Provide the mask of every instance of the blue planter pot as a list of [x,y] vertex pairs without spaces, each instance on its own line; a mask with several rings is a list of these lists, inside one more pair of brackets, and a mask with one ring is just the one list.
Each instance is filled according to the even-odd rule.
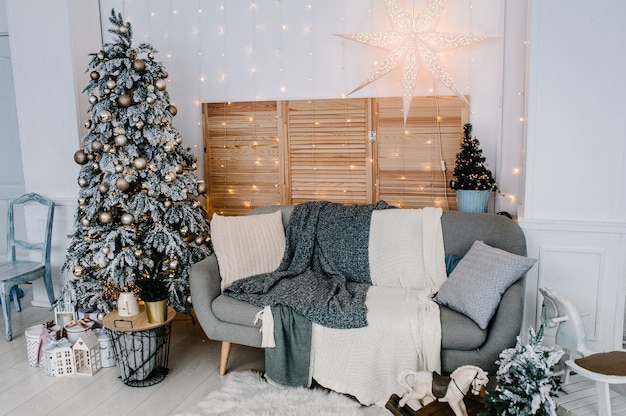
[[456,190],[457,202],[457,210],[465,212],[474,212],[485,213],[487,212],[489,199],[492,190]]

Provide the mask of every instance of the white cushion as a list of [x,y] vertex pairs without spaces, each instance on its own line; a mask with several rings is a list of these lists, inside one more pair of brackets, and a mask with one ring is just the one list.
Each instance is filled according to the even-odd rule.
[[275,213],[243,216],[222,216],[214,214],[210,224],[213,248],[217,258],[221,277],[221,286],[222,290],[230,286],[234,281],[257,274],[274,272],[280,264],[285,250],[285,234],[282,221],[282,215],[280,211],[273,212]]

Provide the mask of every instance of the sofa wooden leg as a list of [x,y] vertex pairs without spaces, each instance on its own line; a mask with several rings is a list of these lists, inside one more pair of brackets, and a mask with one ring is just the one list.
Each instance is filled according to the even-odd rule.
[[231,349],[232,344],[229,342],[223,341],[222,343],[221,354],[219,371],[219,375],[224,375],[226,372],[227,365]]

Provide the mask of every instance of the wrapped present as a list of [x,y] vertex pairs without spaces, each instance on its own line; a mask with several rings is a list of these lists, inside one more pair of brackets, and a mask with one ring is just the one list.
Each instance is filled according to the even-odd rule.
[[71,321],[64,325],[65,333],[68,340],[73,344],[77,341],[80,336],[84,334],[87,330],[91,330],[96,323],[88,318],[78,319],[80,320]]
[[30,327],[25,331],[28,365],[32,367],[43,367],[44,363],[44,360],[42,352],[44,347],[49,343],[50,339],[55,340],[57,339],[61,328],[52,321],[46,323]]

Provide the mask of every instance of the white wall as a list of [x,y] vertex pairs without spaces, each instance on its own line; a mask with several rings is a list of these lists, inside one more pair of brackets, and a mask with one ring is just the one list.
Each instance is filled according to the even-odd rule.
[[[133,24],[135,43],[149,42],[160,51],[156,58],[165,63],[169,73],[168,91],[179,110],[173,125],[180,130],[187,145],[194,149],[202,162],[202,130],[199,103],[205,102],[329,98],[345,96],[365,80],[374,68],[374,62],[382,60],[388,52],[336,36],[341,33],[390,31],[392,27],[383,0],[345,0],[331,1],[288,0],[264,0],[230,1],[218,0],[157,2],[145,0],[101,0],[103,29],[109,29],[108,15],[113,8]],[[516,213],[521,168],[519,154],[523,136],[522,123],[518,122],[524,107],[525,1],[505,2],[498,0],[456,0],[449,2],[437,27],[437,31],[483,34],[487,40],[469,47],[441,52],[439,56],[461,92],[470,96],[470,119],[485,155],[506,197],[499,195],[497,209]],[[352,95],[358,97],[402,96],[401,73],[396,70]],[[419,76],[415,95],[451,95],[450,91],[423,70]],[[419,12],[427,5],[426,0],[400,0],[407,10]],[[503,52],[505,43],[512,52]]]
[[[24,193],[24,184],[17,118],[17,111],[15,103],[15,96],[13,86],[13,77],[9,38],[9,32],[6,14],[5,0],[0,0],[0,127],[0,142],[2,146],[0,153],[0,165],[2,169],[2,175],[0,175],[0,236],[6,235],[6,212],[8,201]],[[0,259],[6,254],[6,238],[0,238]]]
[[[84,70],[88,61],[88,53],[99,47],[101,40],[98,24],[99,13],[97,0],[71,0],[48,2],[33,0],[8,0],[6,7],[14,80],[17,115],[20,137],[21,159],[24,171],[24,188],[26,192],[36,192],[57,202],[53,229],[52,254],[53,277],[57,291],[65,280],[60,271],[68,244],[67,235],[73,228],[74,209],[78,193],[77,177],[79,168],[73,161],[73,154],[79,147],[82,124],[80,114],[85,112],[86,106],[81,107],[78,100],[82,87],[87,82]],[[34,303],[49,306],[42,282],[36,281],[34,287]],[[27,223],[28,233],[34,235],[39,233],[41,218],[36,218]]]
[[583,316],[592,349],[601,350],[621,347],[622,337],[626,268],[626,82],[623,69],[626,65],[623,42],[626,37],[626,4],[619,0],[596,2],[592,0],[578,1],[554,0],[532,2],[529,70],[526,196],[523,214],[519,220],[527,236],[529,254],[540,260],[530,274],[527,286],[527,323],[535,323],[541,300],[536,290],[542,286],[549,286],[573,300]]

